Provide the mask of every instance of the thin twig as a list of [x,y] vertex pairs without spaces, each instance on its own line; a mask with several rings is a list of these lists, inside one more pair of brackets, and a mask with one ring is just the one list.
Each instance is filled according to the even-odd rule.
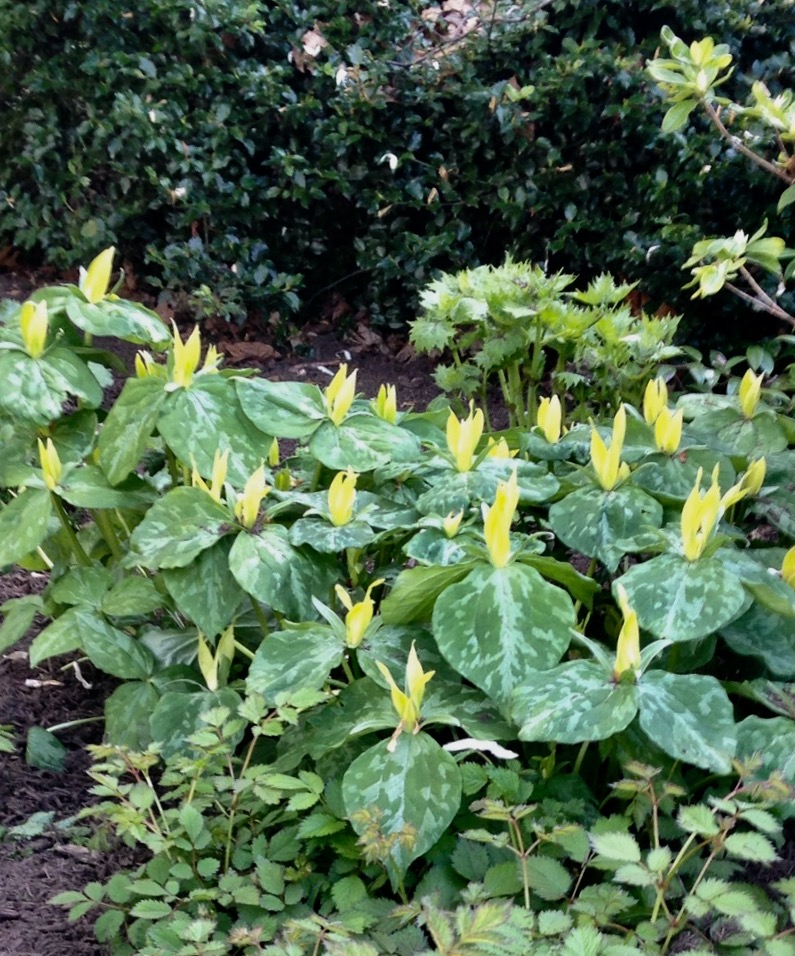
[[723,123],[716,109],[708,101],[702,100],[703,106],[709,118],[722,137],[747,158],[763,169],[780,179],[789,185],[795,182],[795,177],[784,169],[769,161],[755,152],[744,144],[741,139],[730,132]]

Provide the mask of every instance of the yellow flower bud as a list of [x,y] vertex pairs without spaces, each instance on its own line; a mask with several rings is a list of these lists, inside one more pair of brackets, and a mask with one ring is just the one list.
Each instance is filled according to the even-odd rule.
[[253,528],[257,520],[261,502],[271,490],[265,481],[265,474],[264,465],[261,465],[247,480],[243,493],[239,495],[235,507],[235,515],[240,524],[247,529]]
[[49,327],[48,307],[46,301],[34,302],[29,300],[22,305],[20,315],[20,326],[23,343],[28,354],[32,358],[36,359],[42,354],[45,348]]
[[288,468],[286,467],[277,472],[275,476],[275,486],[278,491],[283,492],[291,490],[293,483],[292,476]]
[[195,326],[193,331],[185,342],[183,343],[176,324],[172,322],[173,328],[173,363],[172,380],[176,385],[186,388],[190,385],[199,363],[201,351],[201,340],[199,328]]
[[506,439],[502,436],[496,443],[493,437],[489,436],[487,447],[486,457],[501,458],[514,458],[518,454],[518,450],[511,450],[508,445]]
[[453,538],[457,533],[463,517],[463,509],[455,513],[451,512],[443,519],[443,528],[445,535],[449,538]]
[[355,507],[357,474],[349,467],[346,472],[338,472],[332,481],[328,491],[328,506],[329,514],[332,524],[339,527],[347,524],[351,521]]
[[781,572],[782,578],[789,586],[795,588],[795,546],[788,550],[783,559]]
[[79,282],[79,288],[89,303],[94,304],[98,303],[107,295],[115,252],[115,247],[109,247],[102,252],[92,261],[87,270],[82,270]]
[[702,468],[698,470],[696,482],[683,507],[681,522],[681,530],[684,555],[688,561],[695,561],[700,558],[708,543],[720,516],[723,506],[718,483],[718,470],[717,465],[712,474],[712,484],[706,492],[701,492]]
[[396,422],[397,413],[396,390],[395,385],[386,385],[382,384],[379,388],[379,390],[373,406],[375,412],[378,417],[392,424]]
[[641,665],[639,629],[638,621],[636,612],[630,607],[626,591],[622,584],[617,583],[616,587],[619,605],[623,616],[623,624],[618,638],[614,671],[614,676],[617,681],[626,672],[630,670],[637,674]]
[[349,376],[347,372],[347,364],[341,364],[338,371],[335,375],[325,391],[329,417],[335,425],[339,426],[346,416],[352,404],[355,394],[357,370],[354,370]]
[[668,393],[666,384],[661,376],[648,382],[644,392],[643,409],[645,421],[650,425],[654,425],[663,409],[667,409]]
[[740,484],[750,498],[758,495],[763,485],[766,474],[766,459],[763,457],[752,462],[742,476]]
[[211,482],[209,492],[212,498],[220,503],[228,469],[229,450],[228,449],[222,453],[218,449],[215,451],[211,478]]
[[484,534],[492,564],[497,568],[505,567],[511,558],[510,537],[510,528],[518,503],[519,493],[516,470],[514,470],[508,482],[500,482],[497,489],[494,505],[485,509],[484,526]]
[[384,583],[385,579],[381,578],[371,583],[367,589],[364,599],[354,604],[349,595],[340,585],[335,585],[335,591],[339,599],[348,612],[345,619],[346,633],[346,644],[350,649],[359,647],[373,618],[374,612],[374,602],[371,596],[374,589]]
[[626,463],[621,462],[621,457],[626,429],[626,412],[623,404],[615,415],[611,442],[609,450],[596,429],[592,426],[590,449],[592,465],[601,487],[606,491],[611,491],[619,482],[624,480],[629,474],[629,469]]
[[37,442],[38,446],[39,459],[43,473],[43,477],[46,487],[51,491],[55,491],[62,474],[62,465],[57,451],[53,443],[51,438],[47,438],[46,444],[39,438]]
[[277,437],[273,438],[268,453],[268,459],[267,459],[269,467],[274,468],[278,467],[280,460],[280,449]]
[[146,351],[138,351],[135,356],[135,370],[137,378],[143,378],[148,377],[153,374],[153,368],[154,360],[150,353]]
[[665,454],[672,455],[677,452],[681,439],[684,411],[681,409],[671,414],[667,406],[663,406],[658,415],[654,424],[655,442],[658,449]]
[[[417,654],[414,642],[412,642],[407,664],[405,678],[405,692],[398,688],[388,668],[380,662],[376,662],[380,671],[389,684],[393,705],[400,719],[398,732],[403,731],[416,734],[419,730],[419,725],[422,701],[424,696],[425,686],[434,675],[435,671],[424,672]],[[395,737],[389,749],[394,745]]]
[[556,394],[549,398],[541,398],[537,412],[537,422],[549,444],[556,444],[560,439],[562,432],[562,410],[560,400]]
[[234,656],[235,647],[234,636],[234,627],[230,626],[223,633],[219,639],[214,654],[201,631],[198,634],[198,665],[208,689],[214,693],[226,679],[230,664]]
[[222,358],[215,345],[210,345],[208,347],[202,367],[202,371],[206,373],[216,373],[222,360]]
[[742,378],[739,388],[739,400],[741,409],[743,414],[746,419],[751,419],[754,415],[760,400],[762,382],[764,378],[764,373],[761,373],[757,376],[749,369]]
[[470,402],[470,412],[466,419],[459,420],[451,410],[447,421],[446,434],[448,448],[454,458],[456,469],[460,472],[466,472],[471,470],[475,457],[475,451],[482,436],[484,425],[484,416],[482,410],[474,411],[474,402]]

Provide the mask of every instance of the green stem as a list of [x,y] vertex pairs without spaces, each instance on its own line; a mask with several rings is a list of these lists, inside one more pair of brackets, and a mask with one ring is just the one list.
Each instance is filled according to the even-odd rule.
[[166,460],[169,474],[171,479],[172,487],[176,487],[180,484],[179,477],[179,470],[175,455],[170,448],[167,448]]
[[355,677],[348,661],[346,652],[342,659],[342,667],[349,684],[351,684],[355,681]]
[[316,461],[310,485],[310,492],[315,492],[318,488],[321,479],[323,467],[321,461]]
[[104,715],[97,715],[99,716],[87,717],[63,722],[46,728],[47,731],[53,733],[62,730],[104,720]]
[[576,758],[573,769],[573,773],[576,775],[580,774],[581,767],[589,746],[590,741],[584,741],[581,745]]
[[116,560],[120,560],[124,557],[124,552],[119,538],[108,514],[100,509],[89,511],[103,536],[113,556]]
[[240,641],[234,640],[234,646],[235,650],[239,652],[250,660],[255,660],[255,654],[249,649],[239,642]]
[[251,600],[251,604],[258,622],[265,638],[270,634],[270,627],[266,617],[258,601],[252,595]]
[[59,520],[69,541],[76,560],[78,564],[83,567],[91,567],[92,563],[79,540],[70,522],[60,499],[54,492],[51,492],[51,497]]

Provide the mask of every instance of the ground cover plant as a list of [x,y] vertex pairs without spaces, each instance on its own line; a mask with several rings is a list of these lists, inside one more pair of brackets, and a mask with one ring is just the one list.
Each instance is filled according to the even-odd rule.
[[[540,398],[536,423],[490,434],[476,404],[402,412],[389,382],[370,401],[357,396],[356,373],[341,365],[327,387],[262,379],[220,368],[215,350],[111,292],[113,249],[96,257],[75,286],[46,288],[2,313],[3,441],[0,564],[49,570],[45,592],[4,605],[0,647],[12,647],[38,612],[51,620],[30,645],[32,662],[74,652],[121,681],[106,704],[106,737],[93,772],[104,815],[124,837],[153,853],[141,869],[60,897],[75,913],[100,912],[97,933],[119,952],[519,952],[599,953],[755,950],[790,954],[789,883],[768,894],[746,886],[742,866],[772,862],[792,793],[795,573],[791,380],[734,364],[721,390],[670,394],[662,377],[651,377],[632,403],[611,396],[591,407],[592,423],[571,423],[559,396]],[[92,343],[101,334],[142,345],[135,372],[108,411],[100,410],[108,357]],[[40,765],[56,766],[62,756],[56,735],[42,728],[28,736],[28,756]],[[760,522],[777,532],[775,548],[757,533]]]

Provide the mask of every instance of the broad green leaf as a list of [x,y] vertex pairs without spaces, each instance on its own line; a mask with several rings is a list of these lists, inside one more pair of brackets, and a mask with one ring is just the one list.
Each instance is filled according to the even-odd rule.
[[728,487],[735,481],[736,473],[727,459],[713,451],[708,449],[689,449],[686,454],[671,456],[657,454],[645,461],[632,473],[632,483],[644,489],[666,504],[677,504],[685,501],[695,485],[698,469],[702,467],[704,475],[710,475],[715,465],[720,464],[720,478],[722,487]]
[[138,639],[153,653],[159,667],[164,668],[179,665],[190,665],[196,660],[198,635],[195,627],[180,629],[174,628],[168,629],[150,626],[142,629]]
[[[167,757],[187,748],[186,739],[205,725],[201,720],[202,714],[215,707],[226,707],[231,713],[235,713],[242,699],[231,688],[223,688],[215,692],[205,691],[194,693],[183,693],[168,691],[162,695],[150,717],[150,728],[153,741],[161,743],[163,756]],[[229,742],[233,746],[239,741],[243,733],[242,728]]]
[[98,616],[90,618],[92,626],[83,631],[80,639],[81,647],[95,666],[112,676],[127,680],[133,679],[140,680],[147,678],[154,671],[154,660],[150,651],[143,645],[124,631],[113,627]]
[[750,420],[746,419],[737,408],[724,408],[706,412],[695,419],[689,427],[693,434],[709,446],[719,451],[723,451],[733,456],[744,456],[749,460],[783,451],[787,446],[786,435],[774,414],[768,410],[758,413]]
[[83,605],[93,608],[98,608],[113,582],[113,576],[110,570],[98,564],[87,568],[73,568],[52,584],[49,595],[57,604],[72,605]]
[[594,579],[579,572],[568,562],[558,560],[548,556],[531,554],[524,552],[517,558],[520,562],[534,568],[544,577],[564,586],[574,599],[580,601],[586,608],[591,609],[595,594],[600,590],[599,585]]
[[694,99],[686,99],[675,104],[668,109],[663,119],[661,128],[663,133],[670,134],[679,131],[687,122],[692,112],[698,105],[698,101]]
[[626,728],[637,713],[638,697],[635,685],[631,683],[617,682],[595,662],[581,660],[567,662],[551,670],[528,675],[514,690],[510,709],[513,719],[520,727],[519,738],[523,740],[541,740],[568,744],[607,739]]
[[105,702],[105,734],[109,742],[115,746],[127,747],[139,751],[145,749],[152,741],[149,721],[159,699],[160,695],[154,686],[148,682],[128,681],[115,689]]
[[163,606],[163,598],[155,585],[153,580],[136,574],[122,578],[102,599],[101,606],[103,613],[113,617],[134,617],[149,614]]
[[[328,468],[339,471],[350,467],[359,472],[370,471],[394,459],[384,432],[385,422],[373,416],[355,415],[348,418],[340,426],[336,426],[330,421],[323,422],[311,436],[309,447],[312,456]],[[394,429],[412,443],[412,447],[417,450],[410,433]],[[399,445],[395,450],[400,455]]]
[[311,602],[314,595],[326,604],[338,575],[332,562],[315,555],[313,559],[289,543],[287,528],[275,524],[266,526],[257,534],[242,533],[236,538],[229,557],[230,570],[243,590],[258,600],[292,620],[315,620],[318,613]]
[[780,774],[790,786],[795,786],[795,720],[785,717],[778,717],[766,719],[753,715],[737,724],[737,758],[746,762],[753,757],[760,759],[761,766],[753,775],[754,779],[763,780],[772,774]]
[[97,422],[97,414],[89,409],[82,409],[73,414],[59,420],[50,430],[49,434],[55,445],[62,463],[76,463],[82,461],[92,449],[96,440]]
[[59,376],[53,376],[44,362],[30,358],[26,353],[19,351],[1,350],[0,355],[0,380],[3,384],[0,394],[0,408],[11,418],[29,421],[42,426],[60,417],[62,405],[69,398],[65,384]]
[[640,847],[636,839],[631,834],[617,831],[605,831],[603,832],[594,832],[589,835],[590,842],[595,852],[600,856],[617,863],[639,863],[641,859]]
[[433,633],[442,654],[456,670],[498,702],[507,702],[513,689],[540,670],[549,670],[559,661],[569,644],[576,617],[573,604],[567,592],[545,581],[534,569],[518,564],[499,569],[488,566],[477,567],[462,581],[447,588],[437,599],[433,613]]
[[426,687],[426,698],[438,684],[439,679],[459,680],[455,672],[440,655],[437,645],[429,631],[423,627],[416,625],[397,625],[383,624],[377,630],[371,631],[356,650],[356,658],[364,673],[385,689],[389,687],[375,662],[382,662],[398,680],[398,675],[404,674],[410,649],[413,642],[424,670],[435,670],[436,676]]
[[624,552],[620,542],[641,532],[660,527],[662,520],[662,506],[638,487],[626,485],[609,492],[590,487],[578,489],[552,505],[549,511],[549,525],[564,544],[581,552],[589,557],[598,557],[611,572],[615,571]]
[[498,485],[510,478],[512,472],[516,469],[520,504],[531,505],[546,501],[556,493],[560,483],[544,466],[529,462],[510,459],[490,459],[486,458],[475,470],[464,472],[449,470],[434,473],[430,480],[431,487],[418,498],[417,507],[422,513],[443,515],[472,507],[481,503],[493,504]]
[[719,681],[712,677],[696,675],[678,675],[652,670],[644,673],[638,684],[640,725],[645,734],[661,749],[674,758],[722,774],[729,773],[737,742],[737,737],[732,705]]
[[49,351],[40,360],[44,367],[44,375],[52,382],[62,386],[66,392],[80,399],[82,404],[91,408],[96,408],[102,403],[103,391],[96,377],[85,363],[70,348],[56,348]]
[[466,535],[461,535],[456,538],[449,538],[442,530],[435,528],[424,528],[414,535],[404,548],[405,554],[410,558],[424,565],[445,567],[459,564],[467,559],[467,552],[460,544],[470,539]]
[[153,312],[137,303],[110,296],[96,304],[80,301],[76,296],[68,301],[66,311],[70,319],[78,328],[95,336],[112,337],[142,345],[165,346],[171,340],[171,334],[167,326],[157,313]]
[[28,729],[26,748],[26,760],[29,765],[40,770],[59,772],[65,770],[65,762],[68,751],[56,736],[46,729],[37,726],[33,726]]
[[375,538],[376,534],[369,524],[354,520],[345,525],[337,526],[320,517],[309,516],[295,521],[289,531],[289,541],[297,547],[307,544],[320,553],[335,554],[349,548],[363,548]]
[[40,632],[32,641],[29,652],[31,667],[35,667],[48,658],[71,652],[81,647],[81,636],[84,628],[96,626],[96,622],[101,620],[91,612],[79,607],[68,608],[68,610]]
[[228,626],[243,598],[243,592],[229,569],[229,558],[233,540],[227,536],[199,554],[188,566],[165,570],[162,577],[179,611],[193,621],[204,634],[212,637],[218,634]]
[[117,484],[122,481],[137,467],[145,452],[157,422],[161,408],[167,397],[162,380],[152,377],[128,379],[102,427],[98,442],[99,463],[111,484]]
[[795,679],[795,620],[784,618],[755,603],[749,610],[720,629],[720,634],[730,648],[737,654],[759,658],[771,674],[782,678]]
[[429,620],[438,596],[448,587],[464,578],[473,568],[472,562],[448,567],[417,567],[404,570],[399,574],[392,589],[381,605],[381,615],[386,624],[404,624]]
[[619,579],[627,591],[630,604],[637,613],[640,626],[658,637],[674,642],[696,640],[719,630],[741,613],[746,601],[746,596],[740,579],[724,567],[718,551],[714,556],[691,562],[677,555],[665,554],[633,567]]
[[241,490],[247,479],[267,458],[271,439],[252,423],[240,407],[233,379],[211,374],[197,379],[190,388],[178,390],[170,394],[157,423],[158,431],[179,460],[189,468],[195,463],[200,474],[207,479],[211,475],[216,451],[228,451],[228,481]]
[[430,737],[422,732],[416,734],[403,733],[396,740],[393,751],[389,750],[389,740],[381,741],[355,760],[343,777],[342,790],[346,813],[359,834],[374,828],[382,841],[384,861],[393,873],[399,876],[405,872],[411,862],[426,853],[443,834],[459,809],[461,797],[461,776],[455,760]]
[[225,534],[236,529],[228,510],[199,488],[179,487],[172,490],[154,503],[131,536],[131,562],[151,569],[184,567],[190,564],[198,554],[209,548]]
[[53,508],[50,493],[44,489],[29,489],[13,499],[0,510],[0,567],[17,563],[41,544],[47,534],[48,524]]
[[151,486],[135,476],[131,476],[113,487],[101,469],[94,465],[83,465],[70,473],[63,482],[60,488],[61,497],[75,507],[93,509],[136,508],[148,504],[156,498],[156,492]]
[[3,615],[3,620],[0,626],[0,654],[18,642],[28,631],[36,614],[42,610],[43,603],[41,597],[37,595],[29,595],[19,598],[13,598],[7,601],[0,607],[0,611]]
[[260,644],[250,665],[246,685],[247,691],[261,694],[267,704],[273,705],[278,694],[292,693],[303,688],[319,689],[325,683],[333,669],[339,665],[345,653],[345,647],[326,625],[272,633]]
[[325,399],[316,385],[293,382],[272,382],[265,379],[236,380],[236,388],[240,404],[247,418],[264,433],[280,438],[299,439],[307,438],[328,415]]

